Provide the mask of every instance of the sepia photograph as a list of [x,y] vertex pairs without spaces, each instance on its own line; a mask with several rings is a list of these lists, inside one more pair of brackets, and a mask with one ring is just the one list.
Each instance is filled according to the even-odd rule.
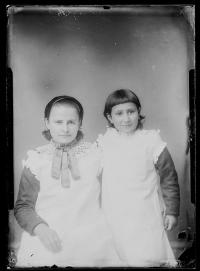
[[9,136],[9,151],[13,157],[13,163],[7,166],[9,198],[9,209],[8,268],[63,267],[72,267],[195,268],[196,264],[196,157],[195,32],[195,5],[189,5],[56,5],[22,5],[15,6],[9,5],[7,9],[7,83],[6,94],[8,98],[7,117],[7,128],[10,132]]

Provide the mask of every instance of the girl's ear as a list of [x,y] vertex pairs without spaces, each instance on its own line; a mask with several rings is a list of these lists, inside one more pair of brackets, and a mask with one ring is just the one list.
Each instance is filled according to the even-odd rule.
[[112,118],[110,114],[107,114],[107,117],[111,124],[113,124]]
[[49,123],[47,118],[45,118],[44,122],[45,120],[45,125],[48,130],[49,130]]

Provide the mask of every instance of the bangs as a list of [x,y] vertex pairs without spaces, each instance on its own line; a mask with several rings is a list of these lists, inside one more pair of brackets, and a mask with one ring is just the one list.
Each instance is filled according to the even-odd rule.
[[118,97],[113,97],[109,104],[111,108],[117,105],[126,103],[131,102],[132,102],[130,98],[125,96],[125,97],[120,96]]
[[110,114],[113,106],[115,106],[121,104],[128,103],[130,102],[135,104],[139,112],[140,112],[141,107],[140,102],[136,94],[130,90],[128,89],[120,89],[110,94],[110,96],[108,96],[105,106],[104,113],[105,118],[106,116],[106,114]]
[[108,117],[108,115],[111,115],[112,109],[115,106],[121,104],[128,103],[132,103],[136,105],[139,115],[138,124],[137,128],[140,129],[144,128],[143,127],[143,124],[145,117],[140,114],[141,108],[140,100],[139,99],[135,93],[129,89],[120,89],[111,93],[108,97],[106,101],[103,114],[106,119],[107,119],[109,127],[114,127],[112,123],[110,121]]

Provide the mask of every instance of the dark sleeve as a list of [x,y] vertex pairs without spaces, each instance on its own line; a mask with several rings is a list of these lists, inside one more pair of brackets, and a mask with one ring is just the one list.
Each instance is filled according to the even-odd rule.
[[16,203],[14,209],[14,214],[17,221],[22,228],[26,231],[32,235],[34,235],[33,231],[36,226],[41,223],[43,223],[48,224],[36,213],[35,208],[35,206],[40,188],[40,184],[39,182],[28,168],[25,167],[23,170],[20,182],[18,195]]
[[165,202],[166,210],[165,214],[179,216],[180,206],[180,190],[179,186],[177,173],[171,156],[167,148],[165,147],[162,153],[161,153],[155,166],[158,171],[160,178],[160,183],[164,201]]

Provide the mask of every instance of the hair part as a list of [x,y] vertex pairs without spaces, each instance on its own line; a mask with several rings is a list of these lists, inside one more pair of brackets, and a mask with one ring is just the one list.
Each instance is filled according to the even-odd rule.
[[114,127],[114,126],[110,121],[108,117],[109,116],[111,116],[112,108],[117,105],[127,103],[133,103],[136,105],[139,115],[138,124],[137,129],[142,129],[143,127],[143,123],[145,118],[146,117],[140,114],[141,110],[141,106],[139,98],[137,96],[132,90],[128,89],[118,89],[120,90],[113,91],[108,97],[106,101],[103,114],[104,114],[104,116],[107,120],[110,127]]

